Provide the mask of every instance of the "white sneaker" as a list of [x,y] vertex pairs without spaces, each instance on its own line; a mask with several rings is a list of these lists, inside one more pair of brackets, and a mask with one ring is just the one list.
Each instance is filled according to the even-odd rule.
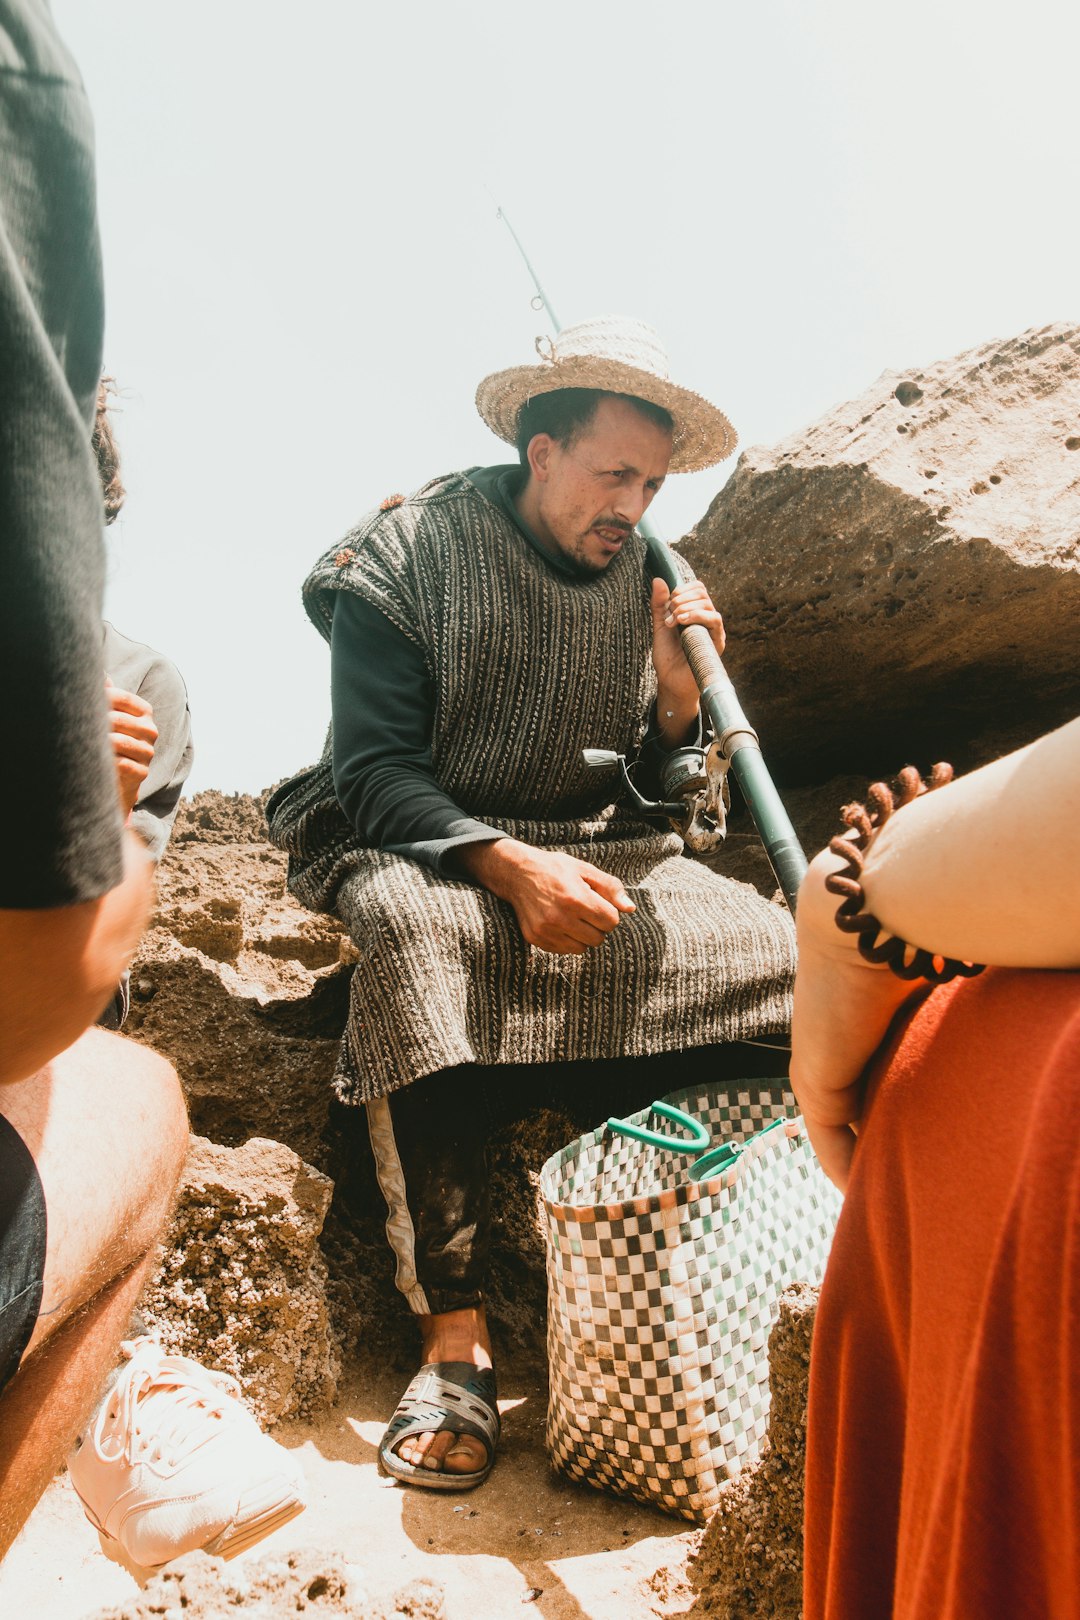
[[122,1344],[127,1359],[68,1458],[70,1477],[89,1520],[98,1531],[103,1551],[143,1583],[169,1561],[197,1548],[229,1560],[302,1512],[306,1504],[305,1480],[296,1462],[286,1450],[264,1433],[239,1398],[239,1387],[229,1375],[209,1371],[188,1358],[168,1354],[149,1336]]

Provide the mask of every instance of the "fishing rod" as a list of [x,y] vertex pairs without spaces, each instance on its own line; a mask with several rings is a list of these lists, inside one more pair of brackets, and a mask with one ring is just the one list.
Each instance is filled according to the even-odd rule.
[[[681,645],[698,686],[702,705],[711,724],[714,740],[705,761],[706,792],[714,816],[722,817],[723,776],[731,768],[789,908],[794,915],[798,890],[807,869],[806,857],[763,758],[757,734],[745,716],[732,682],[706,628],[699,625],[680,629]],[[685,581],[675,553],[662,539],[644,514],[636,529],[645,540],[655,573],[673,591]],[[511,235],[535,287],[532,307],[545,310],[557,336],[562,327],[520,240],[504,210],[496,203],[497,214]],[[615,764],[619,757],[600,750],[589,750],[591,765]],[[626,773],[623,762],[623,777],[639,805],[644,804]],[[680,807],[665,805],[669,811]]]

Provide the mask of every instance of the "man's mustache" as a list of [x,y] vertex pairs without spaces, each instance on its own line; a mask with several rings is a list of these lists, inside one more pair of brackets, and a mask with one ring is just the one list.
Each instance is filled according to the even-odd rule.
[[633,526],[624,521],[613,518],[602,518],[594,523],[593,528],[617,529],[622,531],[626,535],[633,533]]

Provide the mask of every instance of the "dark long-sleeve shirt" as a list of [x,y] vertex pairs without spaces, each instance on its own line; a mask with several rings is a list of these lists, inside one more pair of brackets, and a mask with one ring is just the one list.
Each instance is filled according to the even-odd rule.
[[[442,789],[434,777],[430,755],[435,691],[421,648],[394,626],[379,610],[352,593],[340,592],[335,600],[331,644],[331,675],[334,736],[334,784],[340,804],[366,845],[418,860],[449,876],[463,875],[455,856],[465,845],[498,839],[503,834],[464,812]],[[469,481],[505,512],[526,540],[553,569],[573,574],[570,566],[544,549],[519,518],[513,499],[523,475],[520,467],[512,465],[469,470]],[[637,785],[646,796],[656,796],[661,750],[652,715],[635,772]]]

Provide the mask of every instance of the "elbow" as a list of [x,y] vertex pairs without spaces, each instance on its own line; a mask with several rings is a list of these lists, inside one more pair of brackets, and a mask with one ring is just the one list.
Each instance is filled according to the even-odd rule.
[[122,882],[96,900],[75,906],[37,911],[0,911],[0,958],[6,966],[0,985],[0,1081],[16,1080],[34,1074],[81,1035],[102,1012],[136,949],[148,919],[154,896],[153,865],[136,837],[126,834]]
[[134,953],[148,921],[155,894],[154,862],[143,841],[131,831],[125,833],[123,878],[120,883],[85,910],[89,910],[81,950],[72,965],[76,979],[80,981],[88,1000],[101,996],[100,1006],[104,1005]]

